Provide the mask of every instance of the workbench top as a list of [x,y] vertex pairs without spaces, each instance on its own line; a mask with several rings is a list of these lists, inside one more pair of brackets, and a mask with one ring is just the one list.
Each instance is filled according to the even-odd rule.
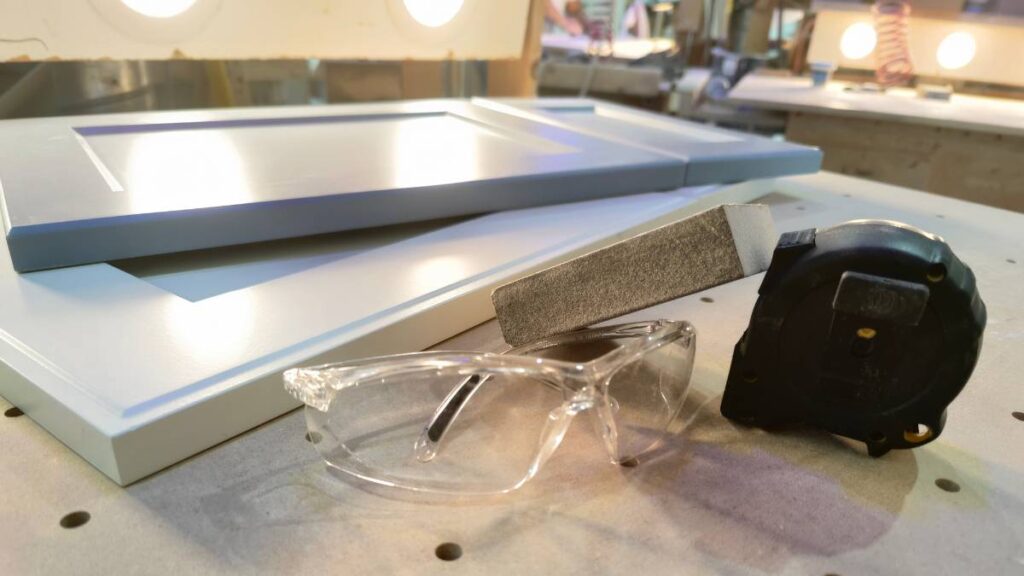
[[783,77],[753,74],[744,77],[729,95],[729,101],[738,104],[767,109],[825,114],[883,120],[893,120],[916,124],[1008,135],[1024,136],[1024,101],[959,94],[954,93],[950,101],[927,100],[917,96],[916,91],[905,88],[890,89],[885,93],[848,92],[849,82],[832,81],[826,87],[813,87],[809,77]]
[[[688,425],[650,459],[631,469],[611,466],[586,423],[578,421],[538,478],[507,498],[478,501],[413,501],[394,493],[377,493],[329,475],[307,440],[302,411],[290,413],[124,489],[117,486],[24,416],[0,418],[0,574],[370,573],[375,574],[827,574],[1024,574],[1024,393],[1019,374],[1024,373],[1024,322],[1019,295],[1024,279],[1024,215],[827,173],[810,176],[740,184],[760,187],[781,231],[823,226],[858,218],[894,218],[942,235],[974,270],[989,314],[984,346],[974,377],[949,410],[946,429],[938,440],[914,451],[894,451],[879,459],[867,458],[862,449],[824,433],[801,429],[770,433],[738,426],[719,416],[718,407],[734,345],[747,323],[761,277],[756,276],[630,315],[630,319],[671,317],[692,321],[699,332],[693,387],[682,420]],[[443,348],[501,349],[498,326],[492,321],[439,345]],[[434,548],[444,542],[459,543],[465,554],[455,562],[437,560]],[[75,511],[89,512],[91,520],[75,529],[61,528],[60,519]]]

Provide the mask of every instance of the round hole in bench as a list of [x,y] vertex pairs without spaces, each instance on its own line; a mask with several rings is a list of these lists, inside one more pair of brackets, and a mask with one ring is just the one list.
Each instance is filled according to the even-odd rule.
[[85,511],[76,511],[68,514],[61,518],[60,522],[60,526],[66,529],[73,529],[85,525],[91,519],[91,515]]
[[439,545],[435,550],[436,557],[444,561],[453,561],[459,559],[462,555],[463,551],[459,544],[451,542],[447,542]]

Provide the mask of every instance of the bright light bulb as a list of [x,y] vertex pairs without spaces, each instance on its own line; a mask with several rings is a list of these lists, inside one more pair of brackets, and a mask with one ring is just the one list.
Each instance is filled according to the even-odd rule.
[[844,57],[848,59],[855,60],[861,59],[867,56],[874,50],[877,40],[877,36],[874,28],[870,23],[860,22],[851,25],[844,32],[841,38],[840,45],[840,49]]
[[404,0],[405,7],[414,20],[424,26],[434,28],[442,26],[451,21],[458,13],[464,4],[464,0]]
[[170,18],[178,15],[186,11],[194,5],[197,0],[121,0],[126,6],[136,12],[149,17],[156,18]]
[[936,56],[939,65],[948,70],[953,70],[961,68],[967,65],[974,59],[976,52],[976,43],[974,38],[970,33],[964,32],[954,32],[945,37],[937,49]]

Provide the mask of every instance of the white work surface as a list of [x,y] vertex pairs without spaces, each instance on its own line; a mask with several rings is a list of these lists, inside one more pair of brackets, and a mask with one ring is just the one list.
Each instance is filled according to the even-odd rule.
[[851,84],[834,80],[824,87],[813,87],[809,77],[772,77],[753,74],[745,77],[729,94],[729,102],[773,110],[804,112],[882,120],[893,120],[916,124],[1008,135],[1024,136],[1024,101],[954,94],[949,102],[923,99],[917,96],[916,91],[909,89],[891,89],[885,93],[857,93],[844,90]]
[[[610,465],[588,426],[578,423],[538,478],[507,498],[481,501],[410,501],[397,492],[373,493],[328,475],[307,441],[303,413],[295,411],[129,487],[117,487],[26,417],[0,418],[0,574],[274,573],[345,574],[742,574],[1023,574],[1024,566],[1024,423],[1011,414],[1023,410],[1024,320],[1018,298],[1024,279],[1024,215],[831,174],[822,174],[741,185],[761,187],[782,231],[829,225],[856,218],[895,218],[944,236],[975,272],[989,315],[983,350],[974,377],[951,407],[942,437],[916,451],[894,451],[879,460],[825,433],[802,429],[771,433],[736,426],[717,411],[733,348],[747,323],[761,277],[753,277],[634,314],[631,318],[678,318],[693,321],[699,332],[693,389],[684,416],[689,425],[653,457],[630,469]],[[444,348],[501,349],[498,326],[492,321],[440,345]],[[454,563],[435,559],[434,548],[444,542],[460,543],[465,554]],[[72,511],[88,511],[92,520],[76,529],[63,529],[58,521]],[[948,493],[935,484],[940,478],[956,482],[962,489]]]

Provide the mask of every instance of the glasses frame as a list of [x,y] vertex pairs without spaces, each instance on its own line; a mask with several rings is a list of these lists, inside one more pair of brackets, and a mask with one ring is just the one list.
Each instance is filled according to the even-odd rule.
[[[582,412],[593,410],[597,417],[595,423],[613,464],[623,463],[618,451],[616,420],[608,392],[611,379],[621,369],[666,345],[685,340],[689,361],[679,368],[685,370],[683,390],[662,431],[661,442],[667,429],[682,409],[689,387],[696,342],[696,331],[688,322],[655,320],[579,330],[550,337],[500,353],[449,351],[422,352],[367,358],[356,361],[290,369],[284,373],[284,386],[289,393],[307,405],[307,423],[319,415],[308,411],[326,413],[339,393],[347,388],[374,381],[371,385],[385,385],[384,381],[427,371],[440,371],[463,378],[443,400],[413,448],[421,461],[428,462],[440,450],[445,432],[480,384],[493,376],[508,376],[534,379],[559,390],[563,396],[562,404],[550,412],[538,442],[538,451],[525,476],[511,487],[498,490],[468,491],[416,483],[340,465],[320,453],[327,465],[344,473],[375,484],[424,492],[476,495],[499,494],[514,491],[533,478],[557,449],[575,417]],[[608,352],[585,362],[572,362],[529,355],[553,347],[618,338],[631,338]]]

